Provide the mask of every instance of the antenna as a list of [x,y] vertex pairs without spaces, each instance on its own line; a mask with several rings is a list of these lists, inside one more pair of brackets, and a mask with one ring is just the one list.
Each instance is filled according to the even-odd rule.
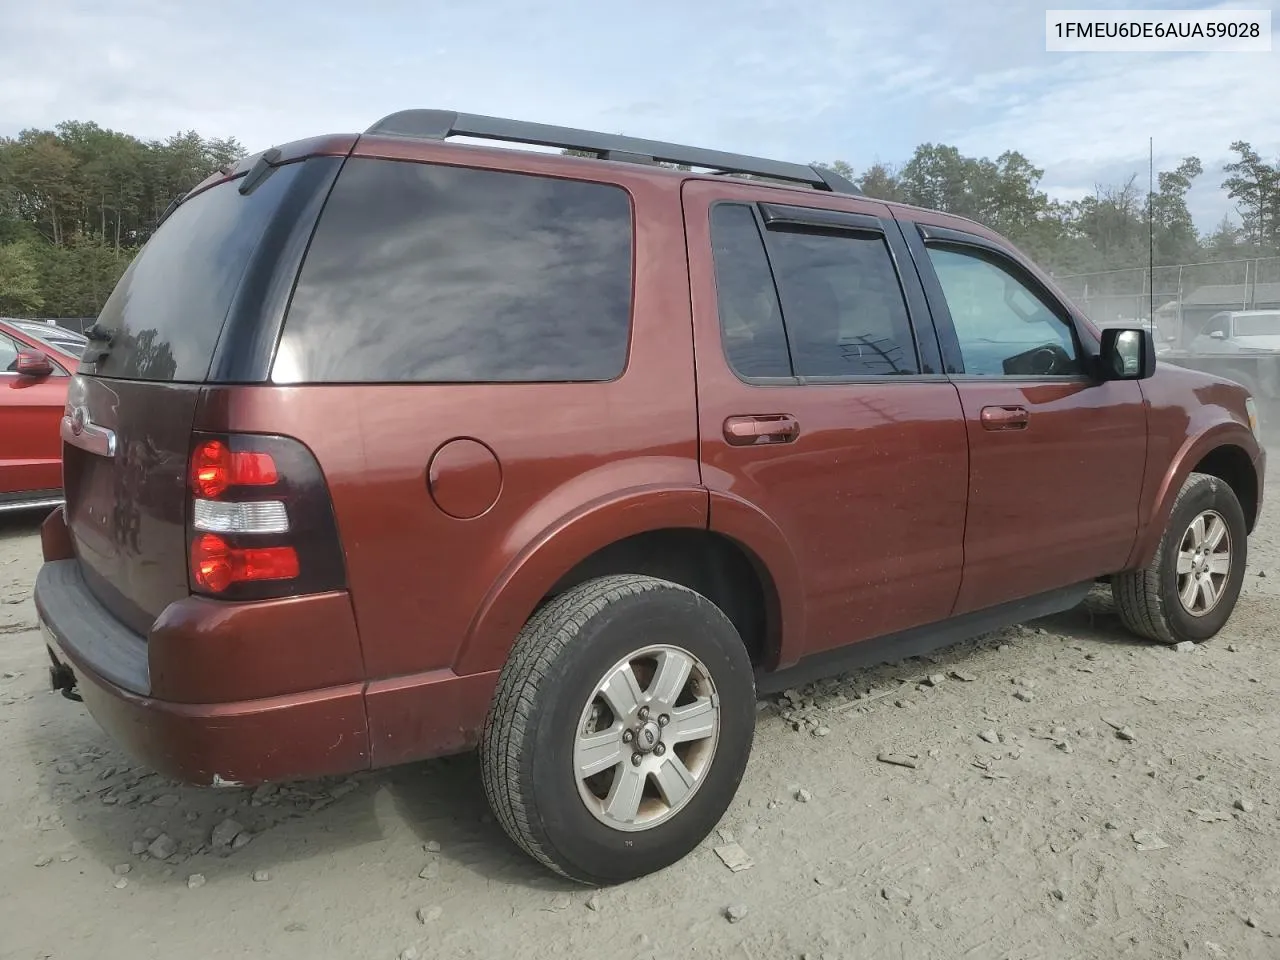
[[1149,309],[1148,324],[1153,338],[1155,334],[1154,251],[1154,176],[1153,137],[1149,137],[1149,182],[1148,205],[1149,249]]

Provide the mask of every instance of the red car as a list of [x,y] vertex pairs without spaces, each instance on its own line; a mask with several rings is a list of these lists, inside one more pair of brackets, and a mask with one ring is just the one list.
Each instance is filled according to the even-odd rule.
[[54,506],[62,501],[60,418],[64,412],[70,372],[79,359],[64,348],[33,333],[31,325],[0,320],[0,512]]

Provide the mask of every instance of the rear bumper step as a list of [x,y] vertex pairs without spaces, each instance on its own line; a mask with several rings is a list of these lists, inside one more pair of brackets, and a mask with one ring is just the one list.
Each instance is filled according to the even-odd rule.
[[47,640],[52,639],[68,658],[93,666],[94,672],[104,680],[130,693],[145,696],[151,692],[146,641],[123,625],[98,603],[87,587],[78,560],[61,560],[45,563],[38,573],[35,588],[36,607]]
[[[47,561],[36,578],[35,601],[51,662],[51,683],[72,699],[81,698],[101,727],[135,757],[164,774],[194,784],[224,786],[344,774],[367,768],[371,764],[362,682],[358,681],[278,696],[217,703],[177,703],[152,697],[147,641],[128,630],[99,605],[86,586],[77,560]],[[251,672],[255,665],[246,661],[244,669]]]

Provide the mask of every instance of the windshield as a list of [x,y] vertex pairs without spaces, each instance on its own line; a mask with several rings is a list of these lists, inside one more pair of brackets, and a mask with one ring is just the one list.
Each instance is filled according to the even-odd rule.
[[1236,317],[1234,323],[1234,336],[1239,337],[1264,336],[1280,336],[1280,311],[1275,312]]

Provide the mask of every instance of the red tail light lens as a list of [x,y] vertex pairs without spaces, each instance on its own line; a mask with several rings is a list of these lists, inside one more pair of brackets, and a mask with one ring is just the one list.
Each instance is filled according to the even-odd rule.
[[192,545],[191,566],[192,574],[197,584],[211,593],[222,593],[235,583],[271,580],[286,580],[296,578],[299,573],[299,563],[297,554],[293,547],[283,546],[248,548],[234,548],[221,537],[211,534],[196,537]]
[[227,490],[230,485],[231,471],[231,453],[226,445],[218,441],[209,441],[198,446],[192,454],[191,463],[191,477],[192,485],[196,492],[207,498],[217,497]]
[[233,486],[265,486],[277,483],[278,475],[275,463],[270,454],[259,451],[233,451],[219,439],[202,442],[194,451],[191,458],[191,482],[194,490],[202,497],[211,499],[219,496]]
[[298,439],[278,435],[194,432],[188,473],[191,492],[187,506],[188,579],[191,592],[229,601],[262,600],[340,590],[346,587],[345,563],[332,502],[325,479],[315,455]]
[[276,466],[269,453],[255,451],[237,451],[232,453],[232,483],[236,485],[253,486],[264,486],[277,484],[278,478]]

